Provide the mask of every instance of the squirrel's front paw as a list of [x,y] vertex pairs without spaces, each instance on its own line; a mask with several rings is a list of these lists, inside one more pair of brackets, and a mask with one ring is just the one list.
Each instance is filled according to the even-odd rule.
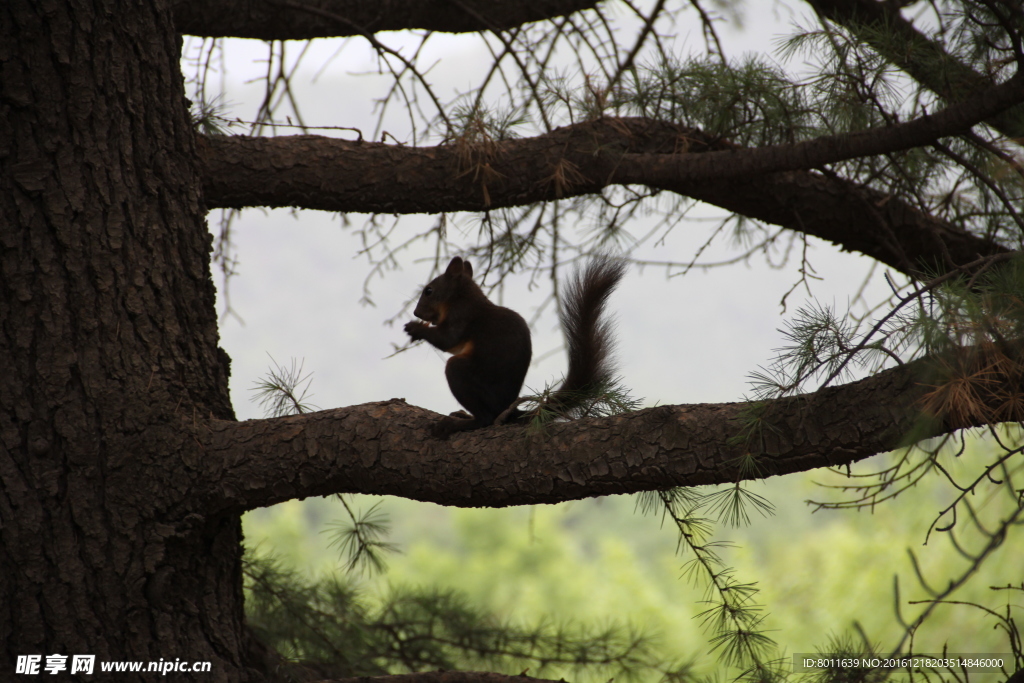
[[428,327],[424,323],[417,321],[411,321],[405,325],[404,330],[411,338],[414,342],[424,338],[423,332]]

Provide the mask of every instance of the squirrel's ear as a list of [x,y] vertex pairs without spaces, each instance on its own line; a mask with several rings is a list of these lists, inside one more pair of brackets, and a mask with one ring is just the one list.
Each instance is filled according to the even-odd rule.
[[444,274],[453,276],[461,273],[472,279],[472,266],[468,261],[464,261],[461,257],[455,256],[450,262]]
[[462,272],[464,263],[461,257],[455,256],[450,262],[446,270],[445,275],[456,275]]

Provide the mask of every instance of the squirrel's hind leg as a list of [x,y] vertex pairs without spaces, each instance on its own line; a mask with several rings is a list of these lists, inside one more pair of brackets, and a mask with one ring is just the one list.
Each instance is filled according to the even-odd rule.
[[472,430],[492,425],[499,414],[507,408],[511,401],[499,406],[503,401],[503,397],[496,395],[495,388],[481,381],[478,375],[478,370],[469,358],[452,357],[448,362],[446,368],[446,377],[452,394],[468,412],[454,413],[438,422],[432,432],[439,438],[446,438],[455,432]]

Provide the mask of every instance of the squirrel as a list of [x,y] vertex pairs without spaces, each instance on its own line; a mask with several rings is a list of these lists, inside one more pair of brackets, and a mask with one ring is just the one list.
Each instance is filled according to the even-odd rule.
[[[517,401],[532,355],[530,330],[525,320],[516,312],[492,303],[472,278],[471,263],[456,256],[450,262],[445,272],[425,286],[413,313],[420,320],[407,323],[404,329],[413,341],[425,340],[434,346],[453,355],[447,362],[445,373],[452,394],[470,414],[460,411],[442,419],[432,430],[433,435],[444,440],[454,433],[489,426]],[[562,299],[561,324],[567,340],[569,367],[564,381],[548,400],[548,405],[565,414],[585,401],[588,389],[592,390],[611,380],[613,369],[611,363],[611,323],[601,319],[606,301],[625,273],[625,263],[603,256],[592,258],[582,271],[576,270]]]

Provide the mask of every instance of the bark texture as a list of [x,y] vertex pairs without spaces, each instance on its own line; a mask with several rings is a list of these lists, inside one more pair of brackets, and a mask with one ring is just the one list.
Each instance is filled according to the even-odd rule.
[[644,184],[698,199],[743,215],[831,241],[847,250],[863,253],[903,272],[935,271],[937,265],[967,264],[980,256],[1006,252],[1006,248],[930,216],[890,195],[832,176],[809,171],[738,175],[726,180],[678,180],[660,170],[660,161],[718,153],[722,167],[743,150],[693,129],[669,123],[635,119],[603,119],[560,129],[539,137],[482,145],[450,145],[420,148],[310,136],[268,138],[206,137],[200,145],[207,201],[216,207],[289,206],[346,212],[421,213],[462,210],[478,211],[599,192],[612,184]]
[[348,0],[178,0],[173,3],[176,26],[181,33],[209,37],[233,37],[279,40],[366,35],[382,31],[409,29],[421,29],[453,33],[502,30],[530,22],[567,15],[597,5],[596,0],[425,0],[378,0],[371,2]]
[[[401,399],[277,419],[242,422],[212,421],[195,435],[204,445],[203,469],[194,485],[195,496],[207,499],[210,510],[221,504],[238,511],[303,496],[343,492],[385,494],[461,507],[494,507],[558,502],[592,496],[727,482],[752,477],[737,470],[738,457],[751,452],[758,457],[758,478],[850,463],[897,447],[911,434],[918,439],[950,431],[950,424],[921,422],[921,400],[927,390],[915,375],[923,366],[919,363],[880,373],[872,378],[798,397],[762,404],[759,414],[767,427],[748,439],[731,440],[748,428],[751,403],[663,406],[611,417],[554,424],[541,433],[531,433],[523,426],[502,426],[456,435],[447,442],[429,438],[429,428],[441,416],[405,403]],[[291,457],[280,458],[282,447]]]
[[103,660],[210,660],[219,680],[244,681],[252,644],[243,626],[239,516],[191,515],[184,506],[186,461],[199,448],[178,424],[185,420],[234,417],[228,400],[226,356],[218,352],[214,292],[209,270],[210,237],[206,229],[194,145],[178,64],[179,44],[168,13],[156,3],[95,3],[82,0],[12,0],[0,4],[0,325],[4,350],[0,355],[0,595],[0,678],[12,676],[16,654],[93,654]]

